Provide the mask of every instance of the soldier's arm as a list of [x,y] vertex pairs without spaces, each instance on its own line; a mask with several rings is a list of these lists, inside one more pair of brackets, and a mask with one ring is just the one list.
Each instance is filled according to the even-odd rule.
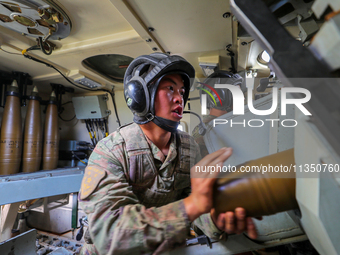
[[[103,143],[99,143],[90,158],[89,165],[86,169],[80,194],[80,205],[88,216],[90,236],[99,254],[127,254],[152,252],[157,254],[175,247],[183,243],[187,236],[189,229],[189,223],[185,209],[184,204],[182,200],[160,207],[147,209],[138,201],[127,181],[121,164]],[[97,180],[92,184],[92,178],[97,172]],[[118,154],[123,152],[123,150],[118,150]],[[87,178],[91,178],[89,183]]]
[[[211,217],[210,213],[205,213],[200,216],[195,220],[192,222],[191,226],[197,234],[201,234],[202,231],[207,237],[217,239],[225,232],[220,230],[219,230],[214,223]],[[196,158],[194,164],[197,164],[202,158],[200,151],[201,149],[199,142],[197,141],[197,137],[201,138],[204,145],[203,137],[199,135],[198,134],[198,130],[195,134],[195,129],[198,127],[196,127],[193,132],[193,139],[194,137],[196,143],[193,143],[193,149],[197,149]],[[190,195],[191,191],[191,187],[189,187],[184,190],[183,194],[183,198],[187,197]],[[203,153],[203,157],[205,156]],[[196,133],[196,138],[195,136]]]
[[[219,230],[214,223],[210,214],[211,213],[205,213],[207,214],[203,214],[196,219],[192,222],[191,226],[196,233],[196,234],[200,235],[202,233],[201,232],[210,238],[217,239],[225,232],[220,230]],[[190,187],[186,189],[185,188],[183,196],[184,198],[188,196],[191,192],[191,188]]]

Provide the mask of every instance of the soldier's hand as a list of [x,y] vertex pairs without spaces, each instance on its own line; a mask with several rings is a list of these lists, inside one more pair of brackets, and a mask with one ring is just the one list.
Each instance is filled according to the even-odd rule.
[[201,160],[194,166],[191,169],[191,193],[188,197],[184,199],[184,203],[186,211],[190,221],[194,220],[202,214],[210,212],[212,208],[212,204],[213,186],[216,180],[218,173],[217,171],[213,172],[205,171],[207,172],[200,172],[199,174],[195,171],[196,167],[200,167],[200,169],[204,169],[204,167],[212,166],[216,168],[218,166],[222,167],[224,162],[231,156],[232,152],[232,148],[221,148],[221,149],[210,154],[205,157]]
[[235,212],[230,212],[222,213],[218,215],[217,214],[213,208],[211,211],[211,215],[212,219],[216,226],[216,227],[222,231],[224,231],[228,234],[234,234],[232,233],[240,234],[245,231],[247,231],[248,236],[253,239],[257,238],[257,234],[255,226],[251,217],[246,217],[246,212],[244,208],[239,207],[235,209]]

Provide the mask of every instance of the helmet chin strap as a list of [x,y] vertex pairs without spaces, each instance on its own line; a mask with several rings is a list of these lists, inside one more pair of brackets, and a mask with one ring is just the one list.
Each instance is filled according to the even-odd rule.
[[179,122],[174,121],[157,116],[154,116],[154,118],[152,120],[156,125],[165,130],[169,132],[173,133],[177,132],[177,128],[179,124]]

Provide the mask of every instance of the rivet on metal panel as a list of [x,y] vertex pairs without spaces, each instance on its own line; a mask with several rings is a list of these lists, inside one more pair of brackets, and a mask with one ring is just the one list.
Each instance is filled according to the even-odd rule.
[[157,51],[159,49],[157,47],[153,47],[152,49],[153,51]]
[[154,32],[155,29],[152,27],[148,27],[148,31],[150,32]]
[[149,38],[145,40],[147,41],[145,42],[149,42],[148,43],[153,41],[151,40],[153,39]]

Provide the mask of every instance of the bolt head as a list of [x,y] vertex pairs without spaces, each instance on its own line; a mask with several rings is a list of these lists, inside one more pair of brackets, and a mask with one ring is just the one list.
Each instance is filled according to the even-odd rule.
[[225,49],[227,50],[227,49],[231,48],[232,44],[227,44],[229,45],[226,45]]
[[152,49],[153,51],[157,51],[159,49],[157,47],[153,47]]
[[224,19],[225,18],[229,18],[231,15],[231,13],[230,12],[226,12],[222,15]]
[[153,32],[155,29],[152,27],[148,27],[148,30],[149,32]]
[[153,41],[151,40],[153,39],[149,38],[145,40],[147,41],[145,42],[149,42],[148,43]]
[[245,42],[241,42],[242,47],[243,46],[245,46],[249,43]]

